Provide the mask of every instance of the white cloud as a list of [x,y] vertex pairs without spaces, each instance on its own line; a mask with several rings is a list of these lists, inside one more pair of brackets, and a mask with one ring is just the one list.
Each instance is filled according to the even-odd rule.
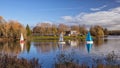
[[72,21],[74,19],[70,16],[64,16],[61,18],[69,22],[70,21]]
[[106,7],[107,7],[107,5],[103,5],[103,6],[96,8],[90,8],[91,11],[98,11]]
[[107,11],[100,11],[92,13],[81,13],[74,17],[67,16],[67,18],[64,18],[64,22],[69,23],[73,22],[71,23],[73,23],[89,25],[89,26],[94,25],[100,25],[108,28],[109,29],[120,29],[120,7],[116,7],[118,8],[114,8]]
[[[72,25],[78,24],[78,23],[75,17],[69,16],[63,16],[62,19],[62,21],[60,21],[67,25]],[[68,23],[69,23],[70,24],[68,24]]]

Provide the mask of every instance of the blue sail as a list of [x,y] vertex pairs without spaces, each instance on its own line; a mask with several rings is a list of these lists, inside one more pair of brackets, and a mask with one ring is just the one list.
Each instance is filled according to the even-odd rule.
[[90,32],[88,32],[86,39],[86,41],[93,41],[92,37],[91,36]]

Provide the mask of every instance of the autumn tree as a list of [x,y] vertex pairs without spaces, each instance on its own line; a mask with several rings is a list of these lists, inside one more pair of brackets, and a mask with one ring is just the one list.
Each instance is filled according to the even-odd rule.
[[95,26],[90,28],[90,31],[92,35],[98,38],[105,36],[104,35],[103,27],[97,25]]
[[87,34],[87,30],[85,26],[84,25],[80,26],[79,24],[79,33],[82,35],[86,35]]
[[104,35],[106,35],[106,37],[109,33],[108,29],[106,28],[104,28]]
[[72,25],[71,28],[71,30],[77,30],[75,31],[79,32],[79,26],[77,25]]
[[5,26],[7,22],[4,20],[2,16],[0,16],[0,37],[2,37],[6,36],[6,30]]
[[25,34],[24,35],[25,38],[26,36],[26,28],[25,30],[24,26],[22,26],[18,21],[14,21],[12,20],[8,22],[9,26],[8,30],[9,28],[9,30],[12,34],[12,38],[16,38],[15,39],[19,38],[21,33]]
[[25,38],[26,36],[26,31],[24,27],[25,26],[23,26],[17,21],[12,20],[8,21],[8,22],[3,19],[4,18],[0,16],[0,37],[5,38],[12,39],[16,40],[16,39],[20,38],[20,34],[23,33],[24,35]]
[[40,27],[36,26],[33,28],[33,35],[37,35],[40,34]]
[[56,36],[58,31],[57,30],[57,26],[54,24],[52,24],[52,33],[55,37]]
[[68,26],[64,24],[59,24],[58,27],[58,34],[60,34],[60,33],[65,31],[68,30]]
[[92,36],[96,36],[97,33],[95,28],[92,26],[91,25],[90,32]]
[[52,30],[53,28],[52,24],[48,23],[41,23],[37,24],[33,29],[33,33],[35,34],[42,35],[51,35],[52,34]]

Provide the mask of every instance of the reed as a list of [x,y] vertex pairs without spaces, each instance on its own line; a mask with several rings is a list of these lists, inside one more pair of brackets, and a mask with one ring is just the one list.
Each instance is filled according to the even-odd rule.
[[15,56],[5,55],[6,54],[2,55],[4,54],[0,54],[0,68],[41,68],[40,64],[39,64],[37,59],[25,60],[27,59],[22,58],[20,59]]

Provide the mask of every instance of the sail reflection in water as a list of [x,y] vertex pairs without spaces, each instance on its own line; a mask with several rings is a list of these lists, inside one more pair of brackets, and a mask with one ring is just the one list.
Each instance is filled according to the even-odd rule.
[[63,51],[63,47],[66,45],[63,44],[58,44],[58,47],[60,51]]
[[22,51],[24,50],[24,43],[20,43],[21,52]]
[[86,49],[89,54],[92,48],[93,44],[86,44]]
[[71,47],[74,47],[78,45],[78,41],[76,40],[69,40],[68,42]]

